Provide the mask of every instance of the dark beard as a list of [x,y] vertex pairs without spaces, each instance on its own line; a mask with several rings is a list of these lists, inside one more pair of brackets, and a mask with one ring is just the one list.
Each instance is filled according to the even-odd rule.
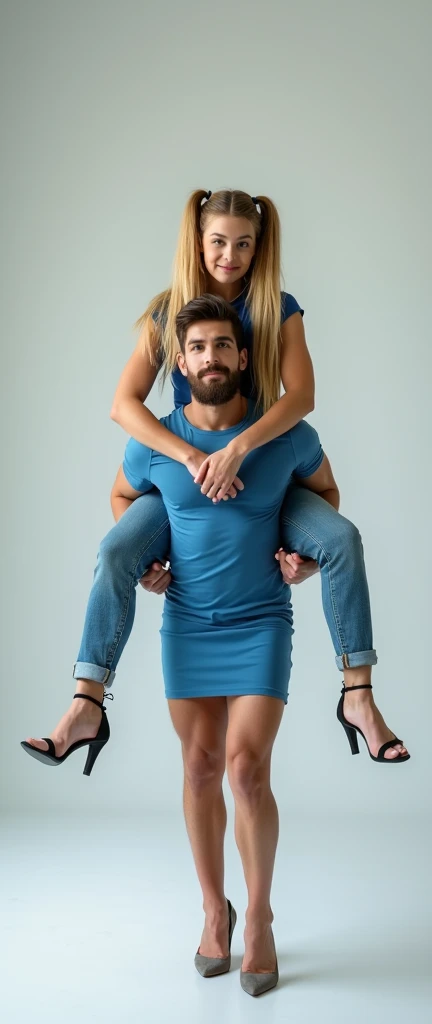
[[238,370],[227,373],[226,380],[212,380],[207,382],[191,373],[188,373],[187,377],[193,397],[201,404],[206,405],[217,406],[228,403],[236,394],[240,389],[242,375],[242,371]]

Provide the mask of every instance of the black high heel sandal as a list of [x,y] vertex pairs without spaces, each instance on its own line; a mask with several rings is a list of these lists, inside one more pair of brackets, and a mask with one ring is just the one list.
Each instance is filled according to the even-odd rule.
[[350,687],[343,686],[337,708],[337,718],[341,723],[346,733],[350,746],[352,755],[359,753],[357,733],[361,734],[366,744],[370,757],[375,761],[383,763],[398,763],[406,761],[410,758],[410,754],[399,754],[394,758],[386,758],[384,755],[387,750],[399,743],[404,743],[395,736],[392,740],[385,742],[379,749],[377,756],[373,755],[370,750],[365,736],[361,729],[347,721],[343,713],[344,694],[352,690],[364,688],[368,688],[372,689],[372,684],[368,683]]
[[[76,693],[73,698],[83,698],[91,701],[102,709],[102,716],[100,726],[96,737],[75,742],[68,749],[60,758],[55,755],[55,746],[51,738],[43,738],[48,745],[48,750],[42,750],[25,741],[21,741],[21,747],[31,756],[48,765],[58,765],[62,763],[75,751],[84,746],[89,746],[88,753],[83,774],[90,777],[92,769],[99,754],[110,738],[110,730],[105,705],[87,694]],[[104,693],[104,699],[114,699],[113,695]]]

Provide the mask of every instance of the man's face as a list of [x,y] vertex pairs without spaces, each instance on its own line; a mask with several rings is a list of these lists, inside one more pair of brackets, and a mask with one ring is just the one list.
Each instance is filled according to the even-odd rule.
[[187,377],[193,397],[202,404],[216,406],[224,404],[231,400],[240,388],[241,375],[247,364],[247,353],[246,348],[239,352],[231,323],[222,321],[201,321],[190,326],[187,332],[185,344],[185,354],[178,354],[178,364],[183,375]]

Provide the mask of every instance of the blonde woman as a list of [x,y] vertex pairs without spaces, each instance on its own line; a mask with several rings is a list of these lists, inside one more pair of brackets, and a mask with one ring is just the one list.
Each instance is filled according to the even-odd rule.
[[[139,322],[139,341],[121,376],[114,399],[112,416],[133,439],[179,462],[192,475],[197,486],[211,501],[232,500],[243,486],[240,469],[247,454],[291,429],[314,408],[314,377],[303,326],[303,311],[294,297],[280,290],[280,224],[275,204],[266,196],[251,197],[243,191],[223,190],[213,193],[198,189],[191,194],[183,214],[171,288],[154,297]],[[372,698],[371,667],[378,661],[373,646],[369,597],[360,535],[356,527],[320,496],[296,484],[289,486],[281,513],[280,538],[285,553],[278,553],[285,579],[296,583],[319,570],[321,574],[323,607],[336,655],[336,665],[344,675],[344,693],[340,710],[347,724],[363,733],[371,758],[396,764],[408,758],[407,750],[386,725]],[[112,685],[119,660],[132,628],[135,613],[136,585],[156,561],[155,590],[163,591],[161,562],[169,555],[170,540],[167,514],[160,493],[155,490],[115,509],[117,524],[101,543],[86,615],[82,641],[74,671],[77,696],[48,739],[27,739],[24,749],[47,764],[59,764],[73,750],[99,736],[107,720],[101,712],[104,690]],[[209,457],[162,425],[145,404],[158,375],[171,376],[176,407],[190,402],[189,385],[178,369],[175,319],[181,308],[205,292],[220,296],[233,305],[243,325],[250,369],[243,390],[265,413],[238,437]],[[89,775],[93,759],[85,767]]]

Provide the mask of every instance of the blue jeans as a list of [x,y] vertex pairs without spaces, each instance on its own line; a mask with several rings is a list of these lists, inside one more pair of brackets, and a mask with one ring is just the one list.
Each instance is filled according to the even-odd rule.
[[[170,532],[166,510],[159,491],[155,489],[137,498],[101,542],[86,614],[83,635],[73,674],[75,678],[89,679],[111,687],[119,660],[131,632],[135,616],[136,588],[141,577],[154,561],[163,561],[169,556]],[[336,664],[339,669],[377,664],[377,657],[373,645],[369,596],[361,538],[357,528],[316,494],[296,484],[291,484],[287,491],[281,513],[281,544],[285,549],[316,560],[320,566],[323,608],[336,654]]]

